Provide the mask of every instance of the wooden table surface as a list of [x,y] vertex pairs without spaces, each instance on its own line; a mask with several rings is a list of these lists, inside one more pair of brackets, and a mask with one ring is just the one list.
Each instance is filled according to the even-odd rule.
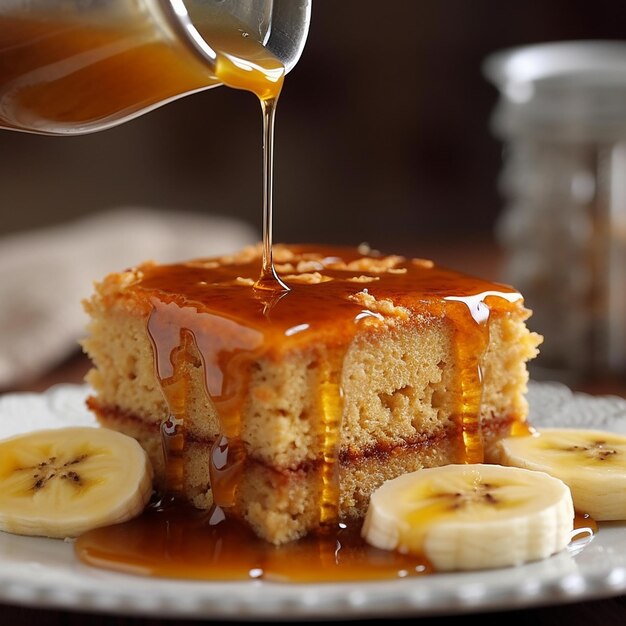
[[[598,600],[554,605],[521,610],[475,614],[482,624],[500,624],[514,618],[518,624],[584,626],[601,625],[605,626],[626,625],[626,594]],[[78,612],[52,610],[0,604],[0,626],[23,626],[27,625],[52,626],[92,624],[96,626],[164,626],[176,623],[176,620],[134,618],[122,615],[92,614]],[[10,391],[41,391],[56,383],[63,382],[80,382],[89,365],[86,358],[79,354],[75,354],[53,371]],[[582,381],[577,388],[592,393],[612,393],[626,397],[626,378]],[[478,253],[475,258],[468,252],[468,262],[463,266],[476,273],[488,277],[493,270],[493,263],[485,263]],[[420,618],[419,624],[458,624],[459,616],[450,616]],[[415,623],[416,618],[394,619],[393,623]],[[360,620],[360,623],[375,623],[382,620]],[[179,623],[198,623],[180,619]]]

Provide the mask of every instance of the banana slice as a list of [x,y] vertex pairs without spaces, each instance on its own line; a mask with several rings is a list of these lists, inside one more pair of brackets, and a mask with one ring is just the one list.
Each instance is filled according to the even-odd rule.
[[570,487],[576,509],[591,516],[598,521],[626,519],[626,437],[602,431],[565,429],[543,429],[533,436],[508,438],[499,442],[499,463],[543,471],[561,479]]
[[18,534],[63,538],[76,536],[90,529],[128,520],[141,512],[151,496],[152,486],[152,468],[144,451],[134,439],[120,433],[105,429],[78,427],[38,431],[0,441],[0,530]]
[[564,483],[544,473],[496,465],[470,464],[466,465],[451,465],[417,471],[386,482],[372,495],[362,531],[364,539],[376,547],[424,556],[440,571],[483,569],[516,565],[547,557],[565,548],[569,542],[573,524],[574,512],[570,491]]

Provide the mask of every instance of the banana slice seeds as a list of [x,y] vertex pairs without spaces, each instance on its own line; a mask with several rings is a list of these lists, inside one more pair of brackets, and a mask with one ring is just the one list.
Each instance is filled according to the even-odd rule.
[[546,472],[560,479],[570,487],[576,509],[582,513],[587,513],[597,521],[626,520],[626,437],[606,431],[554,428],[541,430],[531,437],[513,437],[502,440],[497,447],[498,459],[501,464]]
[[547,557],[564,549],[568,544],[573,527],[574,511],[570,490],[563,482],[544,473],[499,465],[470,464],[466,465],[452,465],[416,471],[386,482],[372,495],[362,531],[364,539],[376,547],[424,556],[440,571],[484,569],[517,565]]
[[0,441],[0,530],[18,534],[61,538],[75,537],[91,529],[128,520],[142,512],[152,493],[152,468],[145,452],[135,440],[118,432],[102,428],[72,427],[52,430],[42,430]]

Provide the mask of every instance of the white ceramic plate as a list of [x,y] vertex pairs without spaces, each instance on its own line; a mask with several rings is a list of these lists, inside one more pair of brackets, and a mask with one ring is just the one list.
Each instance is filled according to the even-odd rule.
[[[546,560],[521,567],[470,573],[438,574],[421,578],[352,584],[280,584],[257,581],[230,583],[197,582],[151,579],[107,572],[85,566],[75,560],[71,544],[56,540],[23,537],[0,533],[0,601],[36,607],[51,607],[164,617],[266,619],[274,618],[291,619],[417,616],[527,607],[608,596],[626,592],[626,523],[604,523],[592,541]],[[594,397],[576,394],[560,384],[533,383],[530,389],[531,419],[534,424],[598,428],[626,433],[626,400],[608,397]],[[83,405],[88,389],[80,386],[61,385],[41,394],[13,394],[0,397],[0,438],[34,429],[94,424],[93,418]]]

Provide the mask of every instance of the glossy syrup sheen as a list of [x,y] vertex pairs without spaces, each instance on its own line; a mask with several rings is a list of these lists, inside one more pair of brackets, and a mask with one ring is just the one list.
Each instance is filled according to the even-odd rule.
[[[141,517],[126,523],[90,531],[76,541],[76,553],[83,562],[94,566],[137,575],[197,580],[245,580],[260,579],[269,581],[299,583],[356,581],[408,578],[433,573],[433,566],[424,555],[403,554],[370,546],[361,538],[359,524],[336,526],[321,534],[317,533],[283,546],[274,546],[256,537],[248,527],[233,519],[225,519],[221,510],[200,511],[183,502],[169,502],[164,505],[154,504]],[[576,513],[572,541],[589,540],[598,530],[597,522],[585,514]]]
[[[490,312],[487,302],[502,311],[510,309],[520,297],[513,289],[467,276],[415,260],[392,257],[362,256],[356,249],[292,246],[288,252],[294,257],[288,267],[304,263],[317,270],[319,283],[309,284],[297,279],[302,275],[283,276],[290,291],[269,292],[252,286],[261,269],[259,255],[250,261],[222,263],[211,260],[171,266],[145,267],[142,280],[134,287],[137,297],[149,300],[152,310],[147,327],[154,349],[157,373],[171,406],[164,382],[176,378],[172,355],[180,348],[182,334],[189,332],[202,359],[207,390],[220,418],[221,434],[215,446],[213,461],[219,456],[220,468],[211,462],[211,476],[214,495],[223,493],[219,476],[229,476],[228,496],[215,502],[224,508],[234,504],[237,476],[244,466],[245,450],[239,438],[241,427],[241,410],[246,399],[248,375],[253,363],[262,356],[280,359],[289,349],[318,343],[330,347],[319,385],[320,420],[314,425],[321,434],[322,448],[320,523],[336,523],[338,503],[337,464],[342,407],[342,393],[339,380],[345,351],[361,324],[383,324],[384,316],[377,310],[369,310],[356,295],[364,290],[377,301],[390,301],[421,316],[444,317],[452,324],[458,371],[455,414],[459,422],[466,462],[483,461],[482,439],[479,422],[482,391],[480,361],[489,341],[487,322]],[[388,270],[380,271],[391,258]]]
[[[209,259],[171,265],[141,266],[142,278],[132,288],[138,298],[155,299],[164,303],[175,303],[178,308],[190,307],[199,313],[214,315],[278,341],[278,349],[306,337],[307,342],[315,335],[334,338],[341,343],[353,334],[354,327],[367,317],[358,315],[367,309],[350,298],[364,291],[378,300],[390,299],[396,306],[437,317],[453,317],[460,333],[470,334],[485,326],[491,310],[504,311],[513,309],[513,303],[521,299],[520,294],[511,287],[472,277],[419,260],[375,254],[363,255],[355,248],[307,245],[289,246],[284,263],[277,261],[277,268],[300,261],[310,263],[321,276],[321,282],[309,284],[300,277],[303,272],[282,271],[280,275],[289,288],[289,293],[262,293],[251,288],[261,269],[260,255],[250,252],[251,260],[240,260],[236,257],[218,260]],[[391,266],[387,272],[379,268],[386,263]],[[371,282],[358,281],[361,277],[372,278]],[[467,338],[459,335],[460,342]]]
[[298,541],[281,546],[275,546],[255,536],[248,527],[232,519],[224,520],[220,510],[200,511],[182,503],[151,507],[141,517],[126,523],[89,532],[77,540],[76,552],[81,560],[91,565],[123,572],[148,576],[206,580],[240,580],[261,579],[273,581],[298,583],[388,579],[416,576],[432,572],[432,567],[425,558],[377,549],[365,543],[360,536],[360,525],[337,527],[325,534],[312,534]]
[[[208,392],[224,424],[237,424],[246,389],[245,375],[252,362],[262,354],[280,358],[282,353],[299,345],[323,344],[338,347],[330,363],[325,364],[328,376],[319,384],[323,420],[319,425],[325,440],[323,473],[328,475],[326,481],[330,486],[340,422],[341,404],[338,374],[341,370],[343,352],[361,324],[379,323],[384,316],[376,310],[371,311],[355,296],[364,290],[378,301],[388,300],[417,314],[436,318],[445,316],[453,325],[457,365],[460,373],[456,381],[458,406],[455,412],[460,423],[467,462],[481,462],[483,457],[479,420],[482,391],[480,360],[487,346],[489,305],[502,311],[510,309],[521,296],[511,288],[470,277],[416,260],[391,257],[363,256],[355,249],[329,247],[293,246],[288,251],[296,257],[289,266],[303,262],[316,269],[321,282],[310,284],[284,276],[289,292],[270,292],[255,290],[250,286],[261,270],[258,257],[246,262],[221,263],[214,267],[215,261],[147,268],[136,289],[150,299],[153,309],[148,328],[155,350],[160,378],[171,376],[171,354],[179,342],[180,328],[191,330],[203,359]],[[388,270],[380,271],[387,259],[393,259]],[[353,282],[364,278],[373,280],[369,282]]]
[[[153,504],[141,517],[129,522],[88,532],[77,540],[75,548],[79,559],[90,565],[136,575],[185,579],[235,581],[258,579],[277,582],[304,583],[379,580],[413,577],[434,573],[433,566],[424,555],[415,555],[377,549],[361,539],[359,524],[337,526],[323,534],[312,534],[299,541],[276,547],[256,537],[248,527],[234,519],[225,519],[222,511],[215,509],[209,512],[197,510],[182,502],[170,502],[164,505]],[[597,524],[589,515],[576,512],[571,542],[589,541],[598,530]]]
[[284,72],[282,64],[232,19],[203,24],[202,34],[218,52],[215,73],[181,41],[164,33],[148,13],[137,10],[133,12],[129,3],[129,15],[114,21],[105,19],[91,22],[79,19],[62,21],[55,17],[36,19],[30,16],[21,17],[0,15],[0,127],[54,134],[89,132],[102,126],[111,125],[179,96],[222,83],[254,92],[261,100],[273,100],[280,94]]

